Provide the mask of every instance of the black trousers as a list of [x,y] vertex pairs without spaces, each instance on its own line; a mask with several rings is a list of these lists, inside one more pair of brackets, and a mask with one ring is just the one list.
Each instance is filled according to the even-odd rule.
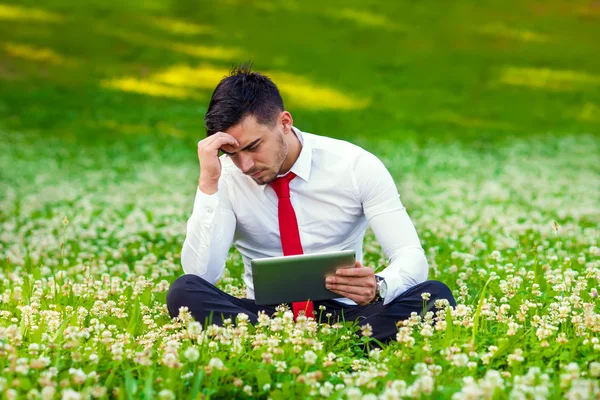
[[[331,323],[341,320],[342,314],[345,321],[359,320],[359,325],[371,324],[373,332],[372,337],[385,343],[394,339],[398,329],[396,325],[397,321],[409,318],[412,312],[422,315],[424,311],[436,311],[434,302],[439,299],[447,299],[452,307],[456,307],[456,302],[448,286],[437,280],[428,280],[410,288],[388,304],[384,306],[382,301],[372,303],[364,306],[343,304],[333,300],[314,301],[314,309],[321,322],[327,322],[326,313],[332,313]],[[212,313],[212,324],[222,325],[223,318],[231,318],[234,323],[237,314],[244,313],[248,315],[251,322],[256,324],[259,310],[264,310],[267,315],[273,315],[276,305],[270,306],[257,306],[254,300],[237,298],[224,292],[200,277],[192,274],[186,274],[177,278],[172,284],[166,296],[166,300],[169,313],[172,318],[178,316],[180,307],[187,306],[194,319],[203,325]],[[425,292],[430,293],[430,297],[426,304],[420,295]],[[319,311],[319,305],[325,305],[326,311]]]

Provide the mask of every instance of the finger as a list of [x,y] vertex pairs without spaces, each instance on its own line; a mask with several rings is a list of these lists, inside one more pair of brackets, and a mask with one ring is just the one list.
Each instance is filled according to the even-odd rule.
[[216,142],[227,144],[231,143],[236,146],[239,146],[239,142],[231,135],[224,132],[218,132],[202,140],[197,144],[200,146],[207,147],[211,147]]
[[217,148],[217,149],[227,144],[237,147],[239,146],[239,142],[232,136],[227,134],[223,134],[225,135],[216,136],[213,141],[208,144],[209,147],[213,148]]
[[357,295],[353,293],[342,291],[344,290],[331,290],[339,295],[348,298],[356,302],[357,304],[362,305],[368,304],[370,301],[370,297],[363,296],[361,295]]
[[349,276],[360,277],[365,276],[374,275],[374,272],[372,268],[366,267],[362,266],[364,267],[348,268],[341,268],[336,270],[336,275],[341,276]]
[[371,277],[367,275],[368,276],[355,277],[351,277],[333,276],[326,278],[326,284],[343,284],[351,286],[363,287],[372,288],[376,287],[376,283],[375,279],[371,279]]
[[235,138],[231,137],[223,136],[214,138],[211,142],[206,143],[202,146],[198,148],[202,150],[210,152],[220,150],[222,146],[227,145],[231,145],[235,147],[239,147],[239,144]]
[[328,290],[330,290],[335,293],[343,297],[347,297],[353,299],[354,301],[353,297],[357,297],[356,295],[352,293],[346,292],[342,290],[334,288],[332,288]]
[[332,291],[337,290],[356,295],[364,296],[366,297],[374,295],[374,292],[372,288],[363,287],[355,286],[340,284],[329,284],[325,286]]

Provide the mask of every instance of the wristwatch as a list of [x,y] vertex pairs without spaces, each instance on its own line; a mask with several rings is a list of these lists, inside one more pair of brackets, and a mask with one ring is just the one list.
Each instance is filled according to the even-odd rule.
[[387,292],[387,284],[384,278],[378,275],[375,275],[377,282],[377,293],[376,297],[374,301],[377,301],[384,300],[386,296]]

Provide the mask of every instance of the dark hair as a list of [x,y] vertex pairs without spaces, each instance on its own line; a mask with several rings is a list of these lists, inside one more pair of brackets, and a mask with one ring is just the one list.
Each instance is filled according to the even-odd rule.
[[253,115],[259,123],[266,125],[273,126],[277,115],[284,110],[283,101],[276,85],[266,76],[256,72],[252,72],[252,63],[248,61],[233,67],[228,76],[221,80],[213,92],[205,118],[206,135],[209,136],[219,131],[223,131],[241,122],[242,119],[249,115]]

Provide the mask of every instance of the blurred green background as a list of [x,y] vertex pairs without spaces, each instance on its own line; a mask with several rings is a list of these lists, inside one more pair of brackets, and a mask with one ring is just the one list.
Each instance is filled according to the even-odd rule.
[[42,138],[51,136],[80,146],[119,143],[134,152],[141,143],[163,149],[168,144],[171,155],[188,153],[204,135],[203,119],[213,88],[235,63],[253,59],[255,69],[270,76],[279,87],[298,128],[312,133],[343,138],[373,149],[380,140],[397,144],[407,139],[422,145],[435,141],[457,141],[475,147],[492,147],[517,136],[585,134],[597,135],[600,124],[600,1],[339,1],[281,1],[225,0],[221,1],[91,0],[79,3],[65,0],[0,2],[0,128],[13,134],[26,131]]

